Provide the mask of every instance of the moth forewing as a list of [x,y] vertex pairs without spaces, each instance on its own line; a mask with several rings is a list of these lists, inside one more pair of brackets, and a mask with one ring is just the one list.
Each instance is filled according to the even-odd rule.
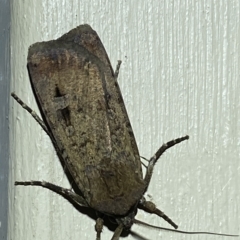
[[[60,150],[64,155],[66,164],[76,183],[90,206],[95,209],[106,214],[123,215],[139,200],[143,192],[144,186],[141,170],[141,165],[135,140],[122,98],[111,67],[108,62],[108,58],[100,60],[95,54],[95,49],[86,48],[82,46],[82,39],[89,33],[92,40],[90,28],[85,32],[80,28],[76,28],[69,33],[72,38],[65,35],[58,40],[35,44],[29,48],[28,65],[32,85],[44,119]],[[106,54],[103,48],[100,54]],[[98,39],[98,45],[102,45]]]

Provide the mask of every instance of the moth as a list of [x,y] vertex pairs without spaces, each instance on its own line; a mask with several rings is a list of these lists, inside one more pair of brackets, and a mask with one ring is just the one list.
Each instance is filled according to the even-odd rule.
[[179,138],[162,145],[148,162],[145,176],[143,176],[141,159],[117,80],[121,62],[119,61],[114,73],[107,54],[101,41],[96,32],[88,25],[80,25],[56,40],[45,42],[36,43],[29,47],[27,66],[33,91],[43,120],[13,93],[12,95],[37,121],[49,136],[60,159],[80,193],[80,194],[47,182],[33,181],[15,182],[15,185],[29,185],[42,186],[58,193],[69,199],[75,204],[94,209],[97,215],[95,228],[96,232],[96,239],[100,240],[104,223],[103,217],[108,216],[116,221],[116,229],[111,240],[118,240],[123,230],[129,230],[134,223],[144,224],[135,218],[138,209],[160,216],[176,229],[177,225],[151,202],[145,200],[144,195],[149,185],[156,162],[167,149],[190,138],[187,136]]

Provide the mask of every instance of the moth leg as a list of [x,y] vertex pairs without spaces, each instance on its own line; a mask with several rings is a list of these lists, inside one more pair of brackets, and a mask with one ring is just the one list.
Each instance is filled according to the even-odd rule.
[[12,92],[11,95],[23,108],[29,112],[32,116],[40,125],[46,133],[50,136],[50,134],[46,126],[39,116],[37,115],[35,111],[34,111],[21,100],[16,94]]
[[[142,156],[139,157],[145,160],[145,161],[149,162],[149,160]],[[141,163],[147,170],[147,165],[145,164],[141,161]]]
[[147,189],[151,179],[153,171],[154,165],[155,165],[157,161],[164,152],[168,149],[177,144],[181,142],[189,139],[189,137],[187,134],[186,136],[179,138],[175,139],[164,144],[159,148],[155,154],[149,161],[146,173],[144,180],[144,181],[146,185],[145,193]]
[[32,186],[40,186],[44,188],[46,188],[61,195],[66,198],[69,199],[78,205],[84,207],[89,207],[87,203],[83,197],[75,193],[68,189],[64,188],[61,187],[48,182],[42,181],[27,181],[21,182],[17,181],[16,180],[15,185]]
[[119,224],[114,233],[113,238],[112,236],[111,240],[119,240],[121,234],[123,230],[123,225],[121,224]]
[[100,238],[103,227],[103,222],[104,222],[102,218],[97,218],[95,226],[95,230],[97,233],[97,235],[96,240],[100,240],[101,238],[101,236]]
[[155,214],[161,217],[176,229],[179,227],[166,215],[165,214],[165,213],[158,209],[154,203],[150,201],[146,201],[146,200],[143,196],[138,205],[138,207],[141,209],[149,213],[154,214]]
[[114,78],[117,80],[119,72],[120,66],[122,62],[123,61],[119,60],[118,61],[115,72],[114,73]]
[[[37,122],[38,123],[39,123],[42,128],[47,134],[50,138],[52,142],[57,153],[61,153],[61,150],[60,150],[58,145],[52,135],[47,128],[45,124],[42,120],[36,113],[35,111],[34,111],[21,100],[15,93],[11,93],[11,95],[24,109],[28,111],[31,115]],[[59,156],[61,159],[61,154]]]

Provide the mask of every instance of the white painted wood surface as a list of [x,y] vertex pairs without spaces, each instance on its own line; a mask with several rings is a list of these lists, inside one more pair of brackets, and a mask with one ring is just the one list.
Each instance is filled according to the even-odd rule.
[[[31,89],[26,67],[28,47],[33,43],[57,38],[80,24],[88,23],[97,31],[106,49],[114,68],[119,58],[123,61],[120,73],[119,82],[141,155],[149,158],[163,142],[189,133],[190,140],[168,151],[159,161],[155,169],[153,178],[146,196],[150,199],[179,225],[179,229],[190,231],[211,231],[227,233],[240,233],[240,214],[239,210],[240,196],[240,47],[240,4],[239,0],[219,1],[170,1],[166,0],[138,1],[99,1],[95,0],[81,1],[44,0],[40,1],[20,0],[12,2],[11,44],[12,48],[12,90],[34,109],[38,111]],[[45,180],[69,188],[68,183],[48,137],[28,113],[21,108],[17,103],[12,101],[11,114],[11,173],[9,189],[10,194],[9,231],[9,239],[16,240],[77,240],[81,239],[86,240],[95,239],[94,222],[89,216],[80,213],[68,202],[60,196],[39,187],[14,187],[14,180]],[[231,239],[217,236],[192,236],[154,230],[135,225],[132,230],[150,239]],[[139,211],[137,219],[160,226],[169,226],[161,218]],[[113,233],[105,227],[102,236],[103,240],[110,239]],[[135,239],[130,235],[126,239]]]

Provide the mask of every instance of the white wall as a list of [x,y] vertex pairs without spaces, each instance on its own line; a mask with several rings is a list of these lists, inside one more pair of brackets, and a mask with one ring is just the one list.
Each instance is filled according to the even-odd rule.
[[[38,111],[30,85],[26,67],[28,47],[33,43],[57,38],[78,25],[88,23],[97,31],[106,49],[114,68],[118,59],[123,60],[119,80],[120,85],[141,155],[149,158],[163,142],[188,134],[191,139],[165,153],[156,166],[151,184],[148,191],[148,198],[152,200],[179,225],[179,229],[191,231],[210,231],[230,233],[240,233],[240,214],[239,210],[240,194],[240,81],[240,4],[239,0],[219,1],[171,1],[167,0],[137,1],[104,1],[90,0],[86,1],[48,0],[37,1],[27,0],[12,1],[11,45],[12,49],[12,90],[34,109]],[[69,188],[68,183],[48,137],[28,113],[21,108],[17,103],[12,101],[11,132],[11,169],[10,186],[9,239],[16,240],[66,240],[95,240],[94,220],[73,208],[71,204],[60,196],[39,187],[14,187],[14,180],[45,180]],[[150,239],[228,239],[215,236],[192,236],[154,230],[135,225],[132,230]],[[161,218],[139,211],[137,219],[160,226],[169,226]],[[113,233],[105,227],[102,236],[103,240],[110,239]],[[134,239],[130,234],[126,239]]]

